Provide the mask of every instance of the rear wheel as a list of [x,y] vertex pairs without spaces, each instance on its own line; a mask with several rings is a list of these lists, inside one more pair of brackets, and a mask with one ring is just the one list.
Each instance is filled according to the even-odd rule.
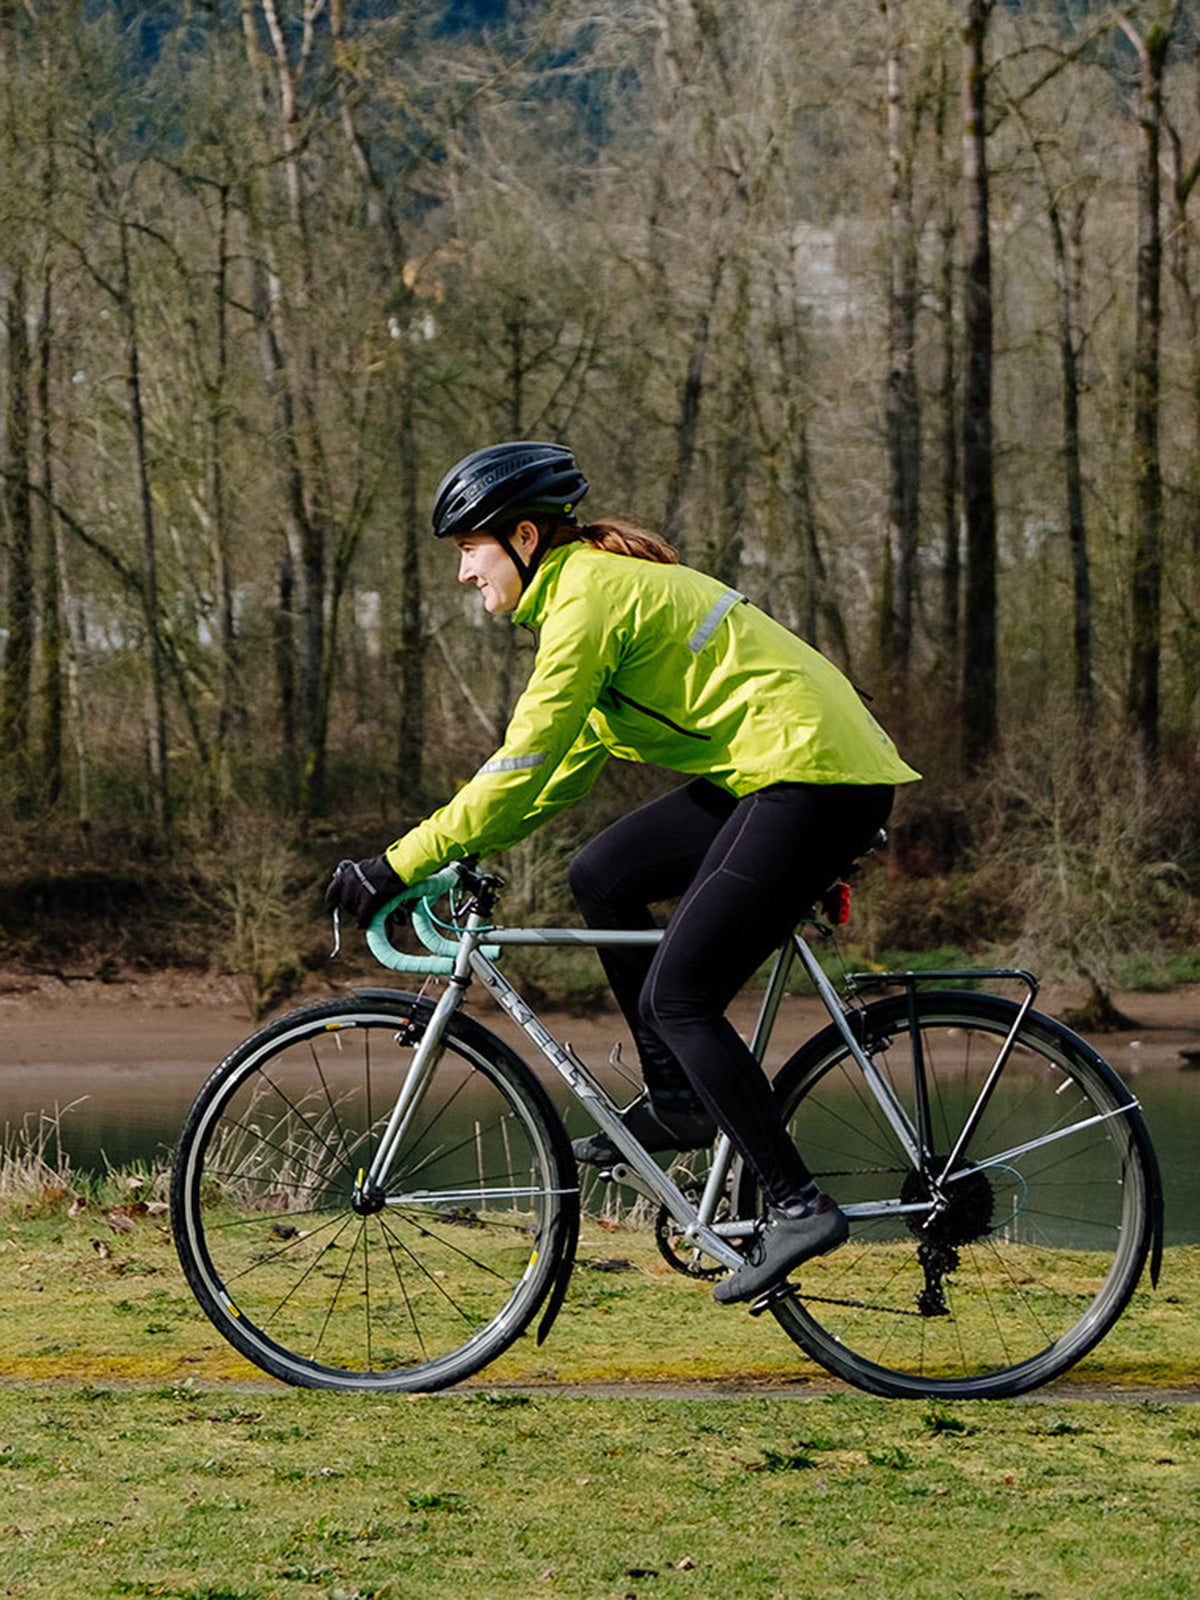
[[[883,1112],[838,1030],[827,1028],[788,1062],[776,1078],[776,1092],[792,1135],[820,1184],[851,1214],[851,1238],[841,1249],[798,1270],[795,1292],[771,1307],[786,1332],[821,1364],[858,1387],[885,1395],[960,1398],[1017,1394],[1050,1380],[1092,1349],[1119,1316],[1139,1280],[1151,1238],[1156,1161],[1136,1102],[1110,1068],[1077,1036],[1041,1014],[1029,1012],[974,1131],[944,1177],[943,1171],[1018,1014],[1013,1003],[987,995],[926,992],[917,996],[915,1040],[905,995],[880,1001],[856,1016],[860,1039],[913,1126],[924,1126],[925,1158],[913,1160]],[[750,1179],[743,1175],[738,1214],[748,1215],[759,1202]]]
[[383,1194],[364,1200],[358,1178],[370,1165],[432,1010],[426,1002],[399,995],[338,1000],[297,1011],[246,1040],[218,1067],[200,1093],[181,1134],[171,1189],[174,1232],[183,1268],[201,1305],[223,1336],[258,1366],[287,1382],[303,1386],[383,1391],[436,1389],[455,1383],[494,1360],[527,1328],[573,1251],[578,1219],[578,1177],[561,1122],[533,1073],[501,1041],[467,1017],[452,1018],[441,1057],[396,1156]]

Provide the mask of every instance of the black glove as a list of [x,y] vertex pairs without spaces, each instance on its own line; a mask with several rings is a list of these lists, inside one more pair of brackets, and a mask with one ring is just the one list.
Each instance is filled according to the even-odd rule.
[[405,883],[392,869],[385,856],[381,855],[360,861],[343,860],[335,870],[325,893],[325,908],[330,911],[339,910],[354,917],[359,927],[365,929],[383,905],[405,889]]

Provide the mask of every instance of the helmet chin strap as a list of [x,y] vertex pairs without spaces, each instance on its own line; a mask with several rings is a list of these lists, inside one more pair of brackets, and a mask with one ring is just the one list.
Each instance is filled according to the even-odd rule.
[[518,552],[507,531],[501,529],[489,530],[508,555],[517,571],[521,585],[521,593],[525,591],[537,570],[558,528],[563,526],[576,527],[575,517],[564,516],[551,524],[539,538],[532,551],[530,560],[526,561]]
[[527,563],[520,555],[506,532],[496,531],[493,535],[509,557],[517,571],[520,581],[522,594],[531,580],[536,568],[539,551],[535,547],[533,563]]

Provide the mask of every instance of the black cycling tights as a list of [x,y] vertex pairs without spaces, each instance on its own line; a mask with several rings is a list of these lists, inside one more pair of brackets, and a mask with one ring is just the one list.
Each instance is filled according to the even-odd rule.
[[649,904],[683,895],[658,949],[605,950],[601,955],[610,983],[635,1037],[648,1089],[668,1098],[681,1087],[680,1071],[760,1179],[765,1194],[774,1204],[787,1204],[811,1178],[785,1128],[765,1074],[724,1013],[732,998],[826,888],[870,842],[889,814],[893,793],[891,786],[775,784],[739,801],[706,780],[698,778],[613,824],[585,847],[571,864],[570,885],[587,925],[596,928],[648,928],[656,925]]

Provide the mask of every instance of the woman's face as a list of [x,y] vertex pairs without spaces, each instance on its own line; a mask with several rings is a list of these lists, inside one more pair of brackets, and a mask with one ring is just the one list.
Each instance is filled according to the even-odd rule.
[[[519,601],[522,592],[520,575],[508,553],[496,538],[486,533],[474,533],[454,539],[460,553],[459,582],[474,584],[479,590],[487,611],[494,614],[505,614],[512,611]],[[522,558],[528,560],[537,542],[537,530],[535,524],[521,522],[510,536],[512,544]]]

